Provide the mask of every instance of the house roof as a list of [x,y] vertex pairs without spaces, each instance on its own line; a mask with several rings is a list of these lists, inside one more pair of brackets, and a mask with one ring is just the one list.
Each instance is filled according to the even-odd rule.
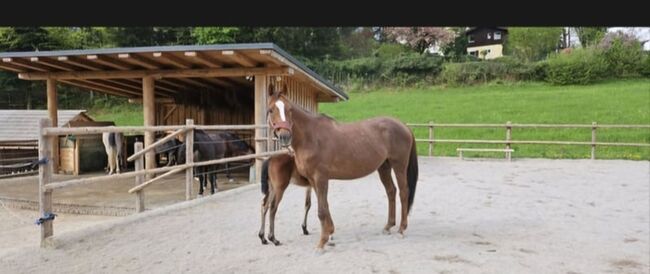
[[[25,141],[34,141],[38,139],[39,120],[43,118],[49,118],[48,111],[46,110],[0,110],[0,138],[0,142]],[[76,119],[81,118],[92,120],[90,117],[85,114],[85,110],[58,110],[58,126],[61,127]]]
[[470,34],[481,28],[490,28],[499,30],[503,31],[507,33],[508,32],[507,28],[503,27],[470,27],[469,29],[465,31],[465,34]]
[[[30,52],[8,52],[0,53],[0,69],[17,73],[62,72],[158,70],[233,68],[252,69],[265,67],[290,68],[302,79],[313,86],[319,93],[320,99],[330,101],[337,98],[345,100],[349,98],[345,92],[310,69],[301,62],[273,43],[249,43],[241,44],[194,45],[116,48]],[[253,83],[243,76],[231,77],[164,78],[156,82],[156,95],[164,97],[172,97],[180,92],[207,88],[224,89],[242,87],[252,87]],[[69,79],[59,81],[63,83],[125,97],[141,97],[141,79]]]

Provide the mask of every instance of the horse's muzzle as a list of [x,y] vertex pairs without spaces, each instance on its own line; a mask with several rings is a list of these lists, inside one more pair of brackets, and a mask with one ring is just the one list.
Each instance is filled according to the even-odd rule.
[[276,136],[281,146],[285,148],[291,145],[292,136],[290,131],[282,129],[280,129],[276,131]]

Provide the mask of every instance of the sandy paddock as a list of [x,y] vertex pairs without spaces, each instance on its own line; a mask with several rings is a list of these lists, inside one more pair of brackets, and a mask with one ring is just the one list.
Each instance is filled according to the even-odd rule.
[[152,210],[134,216],[92,219],[72,216],[57,219],[55,226],[56,249],[40,249],[36,246],[37,230],[32,226],[30,232],[20,228],[20,213],[25,219],[29,212],[13,211],[11,216],[1,208],[0,273],[343,273],[650,273],[650,165],[649,161],[563,160],[467,161],[450,158],[420,158],[420,178],[406,238],[380,233],[387,217],[385,193],[376,173],[355,181],[333,181],[329,188],[330,208],[336,228],[335,238],[336,246],[327,248],[325,254],[317,255],[314,251],[320,229],[314,206],[309,217],[310,236],[303,236],[300,228],[304,195],[302,187],[290,186],[280,207],[276,224],[276,235],[283,246],[261,245],[256,235],[259,227],[260,186],[252,185],[218,193],[210,197]]

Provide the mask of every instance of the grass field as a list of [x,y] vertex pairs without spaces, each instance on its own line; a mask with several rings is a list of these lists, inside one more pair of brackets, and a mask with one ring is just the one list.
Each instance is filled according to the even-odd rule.
[[[585,86],[553,86],[541,83],[506,84],[448,88],[434,87],[419,89],[382,89],[370,92],[349,92],[350,100],[333,104],[326,103],[320,104],[320,111],[346,122],[383,115],[392,116],[409,123],[425,123],[429,121],[436,123],[504,123],[508,121],[515,123],[590,124],[594,122],[601,124],[650,124],[650,79],[615,81]],[[590,158],[590,146],[513,145],[515,152],[512,157]],[[512,140],[552,140],[591,141],[591,129],[513,129]],[[118,125],[142,125],[141,105],[129,105],[100,110],[92,110],[91,115],[100,120],[113,120]],[[456,129],[447,128],[435,130],[435,138],[501,140],[505,138],[505,129]],[[650,129],[598,129],[597,140],[603,142],[650,143]],[[598,159],[610,159],[614,158],[650,160],[650,148],[618,147],[598,147],[596,153]],[[454,156],[458,147],[503,147],[499,145],[450,144],[435,145],[434,155]],[[415,130],[417,138],[428,138],[428,129]],[[467,153],[468,156],[502,157],[504,155],[487,153],[475,154]],[[418,152],[423,155],[427,153],[427,143],[418,143]]]
[[[618,81],[586,86],[552,86],[540,83],[530,83],[506,85],[491,85],[452,88],[436,87],[417,89],[391,90],[387,89],[364,93],[351,93],[349,101],[332,104],[320,104],[320,111],[328,114],[341,121],[355,121],[366,118],[383,115],[392,116],[409,123],[425,123],[429,121],[437,123],[520,123],[577,124],[590,124],[594,122],[601,124],[650,124],[650,79],[640,80]],[[590,158],[590,147],[583,146],[512,145],[515,150],[513,157]],[[512,140],[552,140],[591,141],[591,129],[513,129]],[[505,140],[505,129],[466,129],[444,128],[435,130],[435,138],[448,139],[466,139]],[[597,140],[604,142],[625,142],[650,143],[650,129],[600,129],[597,133]],[[614,147],[598,147],[596,152],[597,158],[650,159],[650,148]],[[442,144],[434,146],[434,155],[455,156],[457,147],[504,147],[500,145],[451,144]],[[415,130],[417,138],[428,138],[428,129]],[[421,155],[427,153],[428,143],[418,143],[418,150]],[[503,157],[503,154],[480,153],[475,156]]]

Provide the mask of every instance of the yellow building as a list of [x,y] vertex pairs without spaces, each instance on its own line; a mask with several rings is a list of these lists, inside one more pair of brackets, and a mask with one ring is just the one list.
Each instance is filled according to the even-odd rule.
[[468,39],[467,54],[483,59],[494,59],[503,56],[503,46],[507,37],[507,29],[498,27],[475,27],[467,30],[465,34]]

